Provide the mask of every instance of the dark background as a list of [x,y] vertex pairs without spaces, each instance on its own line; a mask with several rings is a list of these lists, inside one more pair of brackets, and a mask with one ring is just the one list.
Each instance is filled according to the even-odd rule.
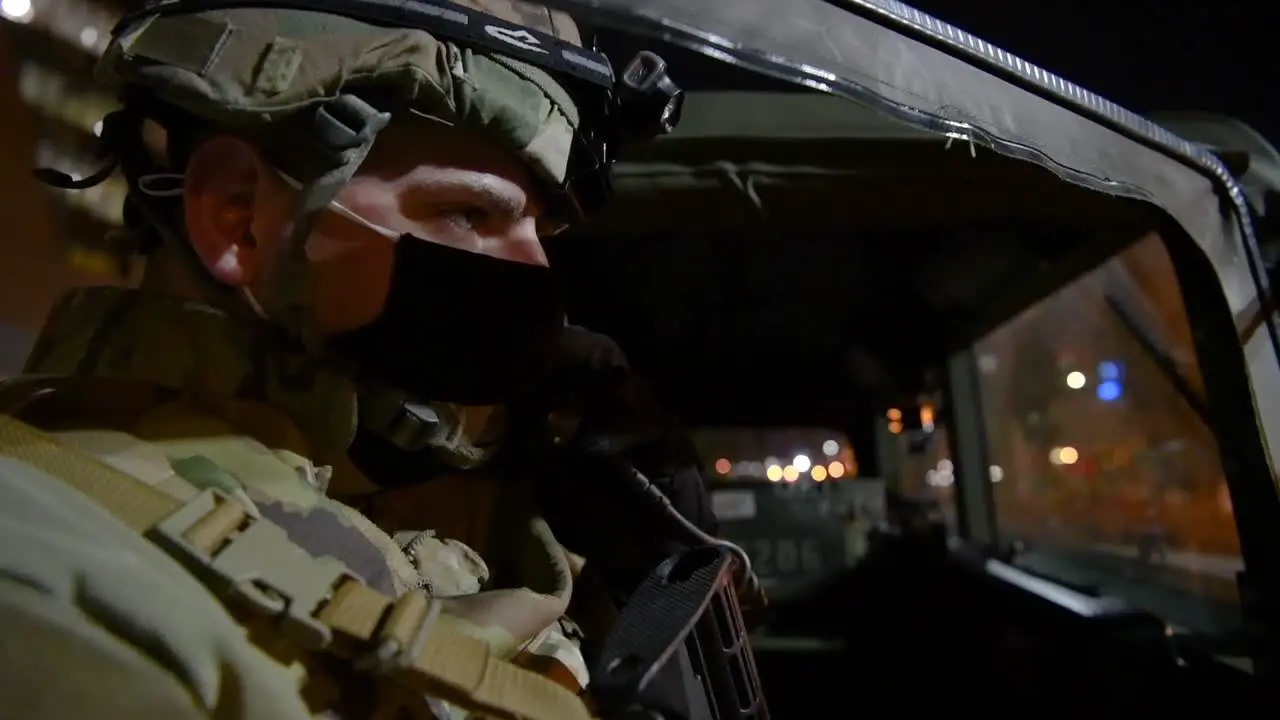
[[1054,0],[1047,2],[1012,0],[915,0],[908,3],[1139,113],[1161,110],[1207,110],[1235,116],[1249,123],[1277,145],[1280,131],[1280,4],[1266,0]]

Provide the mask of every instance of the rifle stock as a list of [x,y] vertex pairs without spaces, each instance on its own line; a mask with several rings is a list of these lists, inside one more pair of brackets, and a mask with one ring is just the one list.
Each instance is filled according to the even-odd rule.
[[592,674],[591,692],[606,718],[647,716],[673,720],[766,720],[769,716],[735,590],[735,554],[720,545],[702,545],[676,554],[659,565],[633,593],[603,647]]

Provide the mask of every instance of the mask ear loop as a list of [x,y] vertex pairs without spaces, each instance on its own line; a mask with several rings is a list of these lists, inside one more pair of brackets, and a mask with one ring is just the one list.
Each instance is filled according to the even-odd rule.
[[[135,186],[140,193],[152,198],[172,199],[183,196],[184,175],[172,173],[153,173],[138,177]],[[263,307],[248,287],[242,287],[238,290],[240,296],[257,316],[265,319],[267,316]]]
[[[329,209],[348,220],[364,228],[393,242],[397,242],[402,238],[403,234],[377,224],[361,216],[335,200],[331,200],[328,205]],[[281,171],[276,171],[286,184],[299,191],[304,187],[302,183]]]

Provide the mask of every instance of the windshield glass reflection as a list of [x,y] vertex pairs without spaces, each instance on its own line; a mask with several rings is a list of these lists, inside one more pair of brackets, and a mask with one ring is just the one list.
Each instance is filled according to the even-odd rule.
[[1193,630],[1221,633],[1238,626],[1236,575],[1242,568],[1238,539],[1215,440],[1203,417],[1202,384],[1173,270],[1158,238],[1151,237],[1016,318],[977,345],[991,462],[1003,470],[993,488],[1001,538],[1026,545],[1018,561],[1033,571],[1123,597]]

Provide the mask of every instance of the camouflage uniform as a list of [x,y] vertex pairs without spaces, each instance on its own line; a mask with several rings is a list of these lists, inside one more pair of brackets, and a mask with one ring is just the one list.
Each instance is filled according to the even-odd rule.
[[[486,562],[469,546],[441,534],[397,527],[394,539],[352,509],[324,496],[327,485],[359,485],[342,451],[354,430],[354,390],[344,378],[320,374],[303,387],[287,375],[289,357],[273,351],[271,338],[205,305],[131,290],[92,288],[74,292],[57,305],[28,363],[28,376],[5,385],[0,401],[9,410],[53,433],[58,439],[183,501],[207,486],[229,491],[257,513],[283,527],[296,544],[315,555],[337,557],[374,588],[392,596],[420,587],[439,597],[456,597],[450,617],[506,657],[521,654],[521,664],[579,688],[586,683],[585,670],[568,622],[559,622],[570,599],[569,560],[535,515],[525,515],[523,527],[503,519],[508,553],[520,547],[518,577],[530,581],[524,588],[479,592],[490,576]],[[170,605],[181,594],[204,594],[190,577],[168,577],[155,598],[136,598],[137,607],[122,607],[110,593],[94,594],[131,577],[110,567],[82,567],[96,558],[68,555],[64,564],[50,563],[41,551],[53,537],[73,538],[113,557],[111,566],[137,552],[149,557],[157,552],[136,536],[120,536],[116,548],[86,531],[103,520],[85,503],[61,504],[55,517],[39,518],[18,494],[30,489],[24,476],[0,472],[5,509],[23,508],[27,523],[9,527],[0,555],[0,567],[28,569],[35,576],[23,576],[23,592],[46,591],[39,601],[41,614],[64,615],[49,628],[6,602],[19,583],[0,584],[6,642],[27,652],[26,632],[39,633],[43,648],[52,648],[50,632],[82,634],[95,625],[114,629],[114,633],[91,632],[92,648],[77,648],[84,665],[62,666],[59,673],[98,673],[109,657],[114,673],[134,676],[119,680],[139,693],[128,707],[153,707],[147,697],[175,680],[209,701],[217,700],[225,684],[263,685],[274,698],[270,717],[283,717],[298,683],[256,652],[216,604],[204,609]],[[173,646],[154,612],[175,610],[174,625],[201,624],[211,612],[222,642],[239,645],[232,656],[209,662],[199,655],[222,648]],[[477,482],[446,505],[453,517],[480,516],[490,509],[482,494],[493,489]],[[70,717],[82,711],[74,696],[47,696],[25,717]],[[51,589],[71,585],[82,572],[97,580],[61,597]],[[254,706],[230,707],[219,701],[209,707],[255,717]],[[162,679],[148,660],[162,656],[173,675]],[[0,707],[16,710],[6,689]],[[502,507],[518,507],[516,499],[504,496]],[[132,614],[134,622],[120,623],[120,613]]]
[[[284,530],[292,542],[312,555],[336,557],[373,589],[392,598],[420,588],[445,601],[437,621],[484,641],[496,655],[541,672],[577,692],[587,680],[572,624],[563,619],[572,592],[572,561],[528,503],[506,496],[496,504],[493,487],[478,483],[448,509],[457,517],[472,514],[504,532],[467,534],[501,570],[502,587],[493,590],[483,555],[458,540],[417,527],[393,527],[394,538],[354,510],[325,496],[328,486],[364,486],[345,454],[356,421],[355,390],[344,377],[328,374],[281,344],[273,331],[206,304],[134,290],[95,288],[75,291],[57,305],[30,358],[26,376],[0,386],[0,411],[51,434],[69,453],[80,452],[180,502],[213,487]],[[162,552],[59,480],[59,451],[41,468],[31,462],[30,438],[18,440],[5,426],[0,432],[0,632],[9,661],[0,684],[0,717],[166,717],[290,718],[368,715],[375,696],[390,692],[376,676],[355,674],[324,657],[294,660],[245,630],[203,586]],[[390,28],[310,11],[238,8],[149,18],[116,38],[100,70],[109,81],[148,88],[183,110],[256,141],[300,179],[308,177],[306,149],[293,142],[292,115],[352,78],[374,78],[409,95],[417,112],[499,134],[545,181],[562,184],[578,111],[563,89],[542,69],[501,55],[476,52],[420,30]],[[535,28],[577,40],[567,20],[519,2],[468,3]],[[432,700],[435,716],[463,717],[460,708]]]

